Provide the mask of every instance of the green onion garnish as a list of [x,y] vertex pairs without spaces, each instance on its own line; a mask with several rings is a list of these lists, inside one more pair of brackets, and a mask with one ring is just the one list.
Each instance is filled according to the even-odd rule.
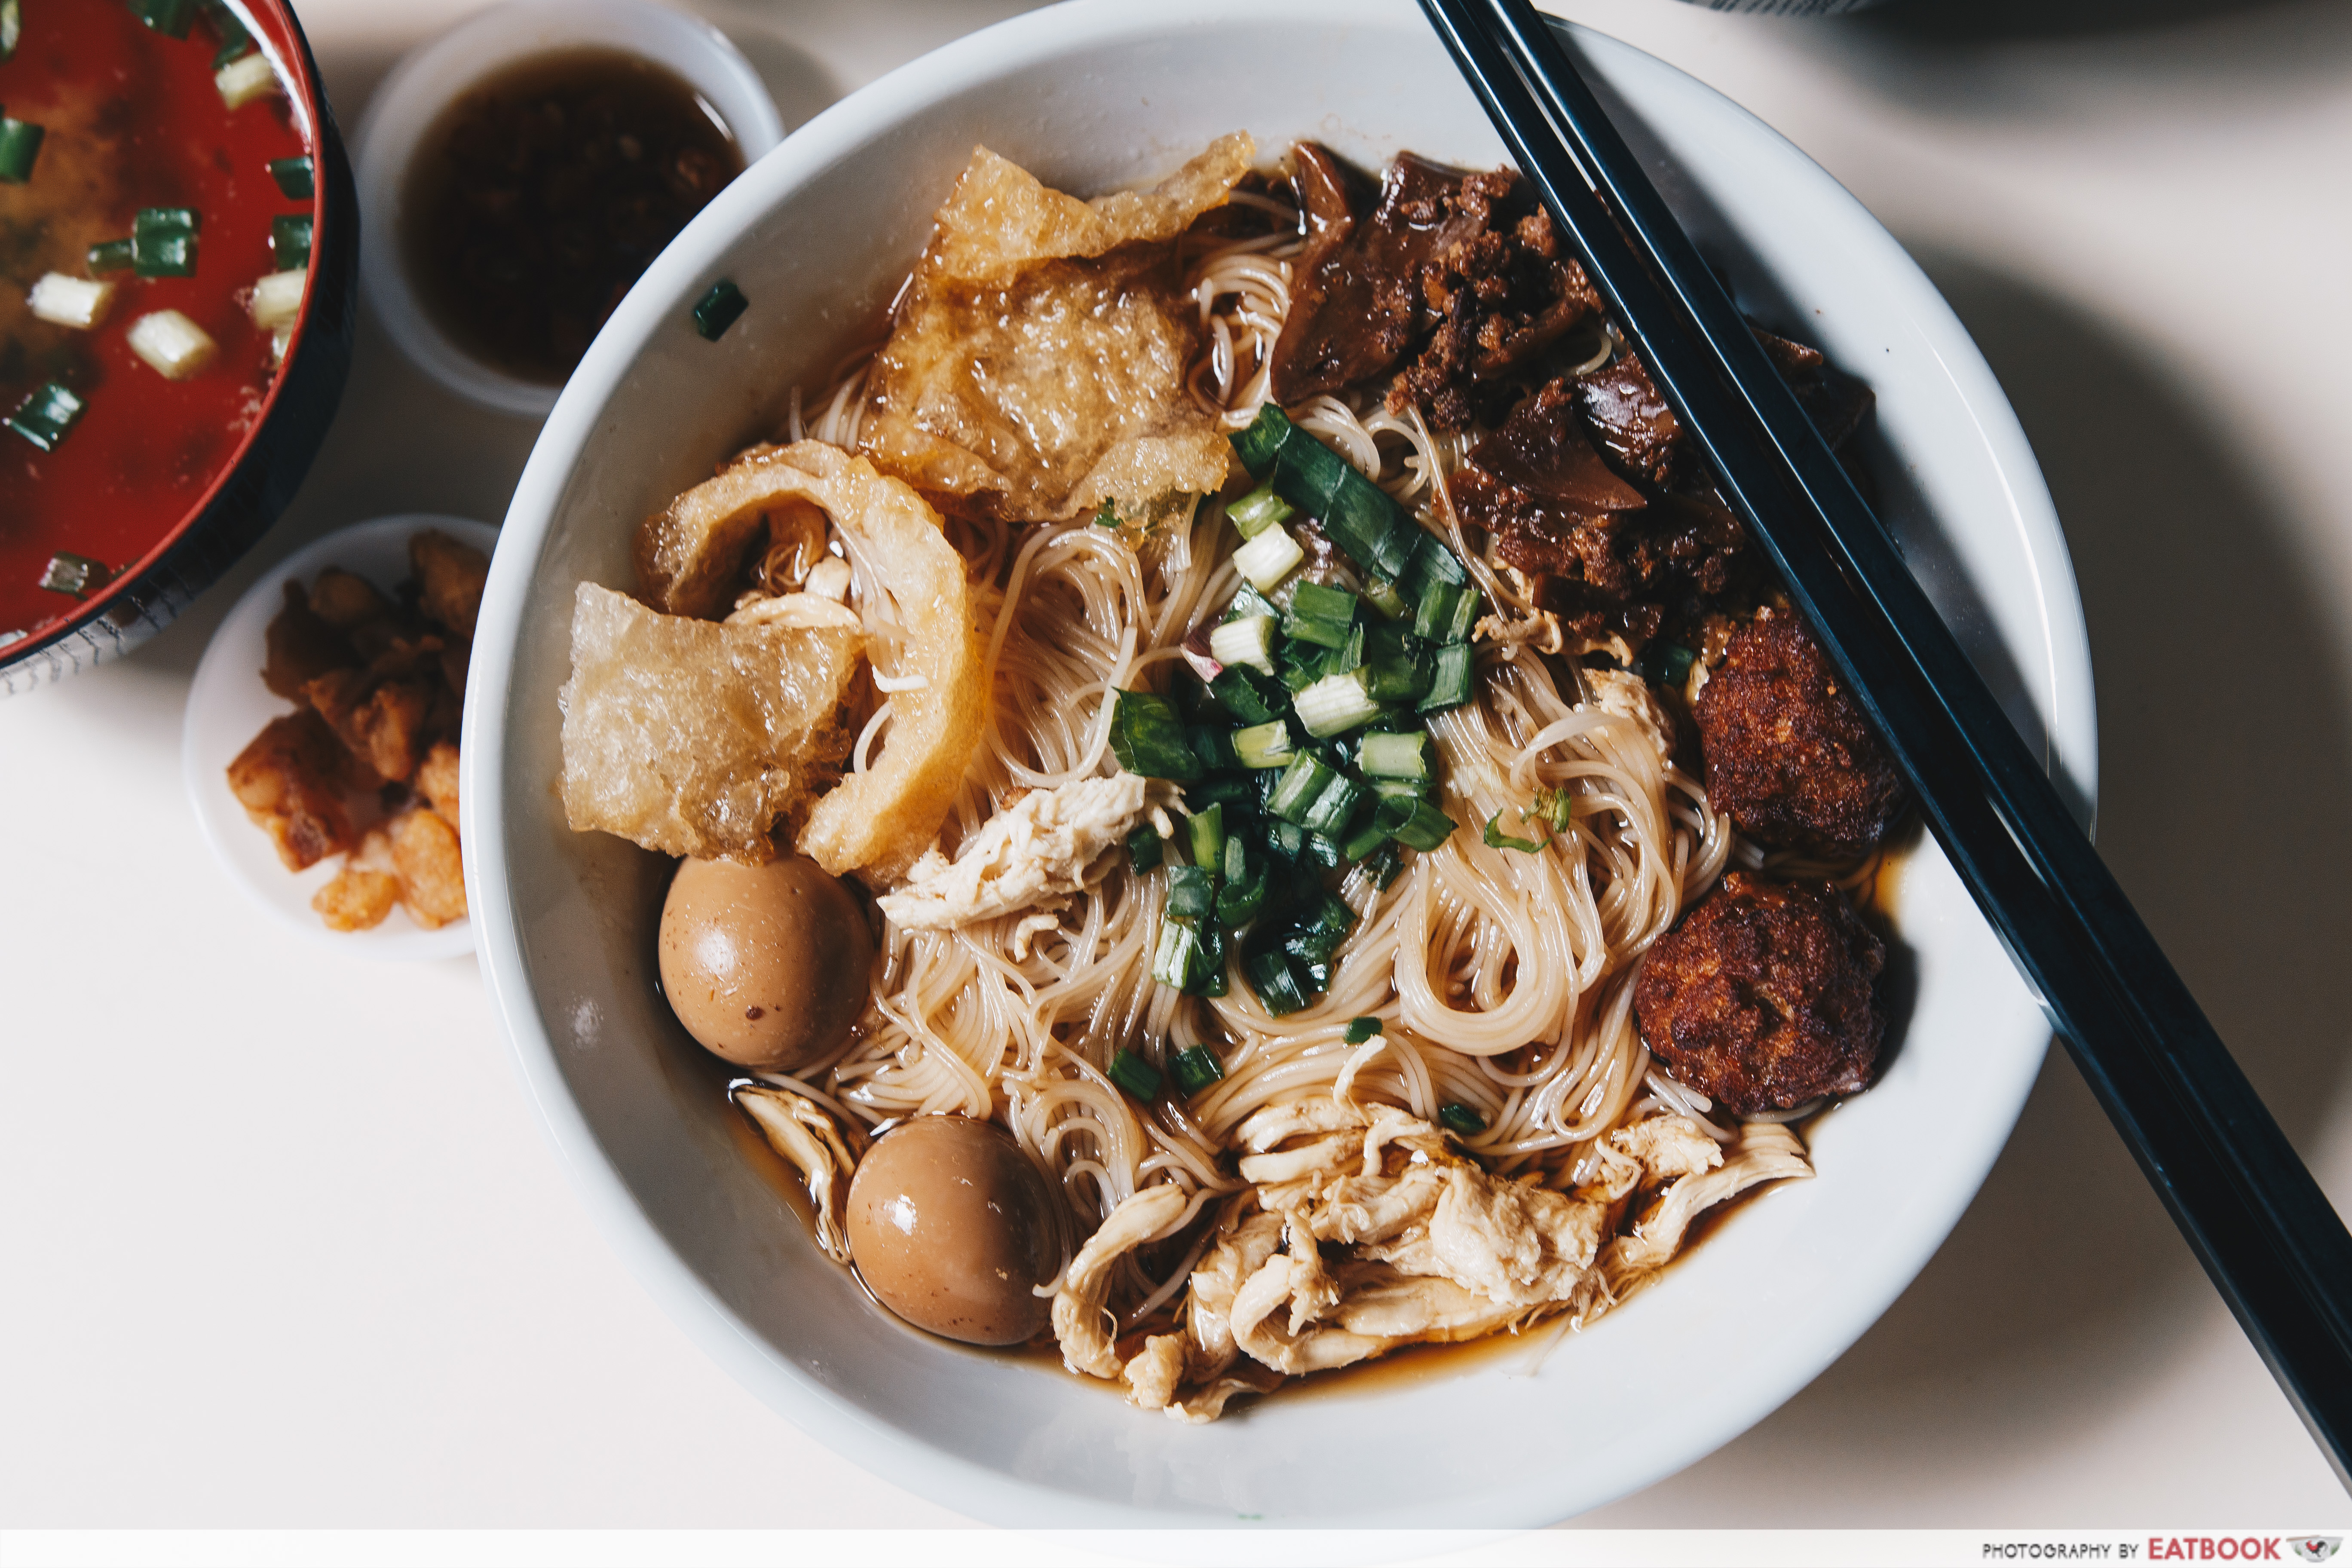
[[[1249,869],[1245,876],[1229,879],[1217,895],[1216,914],[1218,921],[1227,927],[1239,927],[1256,918],[1265,906],[1272,886],[1272,874],[1268,862],[1261,861]],[[1229,839],[1228,852],[1241,847],[1242,840]]]
[[1158,1068],[1131,1050],[1122,1049],[1115,1057],[1107,1072],[1111,1081],[1127,1093],[1139,1100],[1149,1101],[1159,1094],[1162,1077]]
[[1213,913],[1214,906],[1215,879],[1213,870],[1199,866],[1176,865],[1169,867],[1170,890],[1167,910],[1171,918],[1180,920],[1197,920]]
[[1195,1046],[1178,1052],[1171,1064],[1174,1076],[1180,1088],[1188,1095],[1195,1095],[1221,1079],[1224,1076],[1221,1062],[1206,1047]]
[[1225,840],[1223,808],[1221,804],[1212,805],[1192,816],[1188,824],[1190,847],[1195,868],[1215,870],[1222,868]]
[[152,30],[176,39],[186,38],[196,10],[195,0],[131,0],[131,10],[143,24]]
[[75,553],[60,552],[50,558],[37,584],[41,589],[80,597],[104,584],[113,575],[101,562]]
[[141,208],[135,216],[131,240],[133,270],[141,277],[189,277],[196,272],[201,215],[194,208]]
[[1309,734],[1319,739],[1339,735],[1380,715],[1381,706],[1370,694],[1360,670],[1327,676],[1297,692],[1294,702],[1297,715]]
[[1291,605],[1283,619],[1281,628],[1285,636],[1330,648],[1346,647],[1353,631],[1358,598],[1347,590],[1303,581],[1294,588]]
[[1286,696],[1278,692],[1265,678],[1250,668],[1227,661],[1228,667],[1210,683],[1210,692],[1233,718],[1245,724],[1260,724],[1279,720],[1289,707]]
[[1270,813],[1286,822],[1302,826],[1307,814],[1335,775],[1336,772],[1312,754],[1302,753],[1287,764],[1267,805]]
[[1365,793],[1362,786],[1343,773],[1334,773],[1301,820],[1301,825],[1312,832],[1336,837],[1344,833]]
[[1270,592],[1304,560],[1304,550],[1287,530],[1275,524],[1243,544],[1232,557],[1235,569],[1260,592]]
[[1653,640],[1635,660],[1636,672],[1653,686],[1669,689],[1678,688],[1685,684],[1696,657],[1695,650],[1684,646]]
[[1277,621],[1273,616],[1254,616],[1223,622],[1212,630],[1208,640],[1211,657],[1224,667],[1244,666],[1269,676],[1275,674],[1274,640]]
[[1485,1116],[1472,1107],[1457,1102],[1449,1102],[1440,1108],[1439,1121],[1444,1127],[1465,1136],[1472,1136],[1484,1131],[1487,1125]]
[[211,63],[215,72],[252,52],[255,47],[254,40],[238,17],[220,0],[204,0],[203,8],[219,41],[219,46]]
[[1241,766],[1232,736],[1228,731],[1215,726],[1192,726],[1187,729],[1188,742],[1202,768],[1211,771],[1230,770]]
[[[1339,850],[1343,858],[1350,862],[1362,859],[1372,854],[1389,842],[1389,833],[1379,825],[1376,812],[1366,817],[1354,832],[1339,843]],[[1395,781],[1382,781],[1391,784]]]
[[1392,842],[1382,846],[1362,859],[1363,870],[1378,889],[1386,890],[1402,871],[1402,858],[1396,844]]
[[314,163],[310,155],[270,160],[268,167],[269,173],[286,198],[296,200],[310,200],[315,195]]
[[1438,649],[1429,691],[1417,706],[1417,712],[1427,713],[1459,705],[1471,700],[1474,666],[1473,650],[1468,644],[1458,643]]
[[1176,710],[1166,699],[1150,693],[1116,689],[1109,742],[1122,768],[1142,776],[1187,783],[1200,776],[1201,769]]
[[0,182],[22,184],[28,180],[45,135],[44,128],[40,125],[0,115]]
[[1279,1016],[1301,1010],[1307,1005],[1307,998],[1292,971],[1287,955],[1277,949],[1258,953],[1248,962],[1246,970],[1260,1001],[1269,1015]]
[[128,237],[92,245],[86,253],[87,264],[92,274],[102,275],[133,269],[135,260],[134,241]]
[[697,332],[707,341],[717,342],[748,307],[748,299],[731,279],[722,279],[713,284],[694,305],[691,311]]
[[1382,616],[1391,621],[1409,619],[1412,616],[1413,607],[1400,593],[1395,584],[1385,578],[1372,577],[1363,589],[1363,596]]
[[1538,790],[1533,813],[1556,831],[1566,831],[1572,826],[1573,805],[1572,797],[1569,790],[1564,787],[1557,789],[1544,788]]
[[63,384],[51,381],[35,388],[5,420],[6,427],[43,452],[53,451],[83,415],[88,405]]
[[1384,1033],[1383,1022],[1379,1017],[1366,1016],[1351,1019],[1343,1030],[1343,1037],[1349,1045],[1358,1045]]
[[1381,800],[1374,817],[1396,842],[1418,850],[1433,850],[1443,844],[1457,826],[1449,816],[1426,801],[1393,798]]
[[1297,755],[1287,724],[1280,719],[1234,731],[1232,742],[1241,765],[1254,770],[1286,767]]
[[1365,736],[1358,750],[1358,765],[1366,775],[1414,782],[1425,782],[1432,774],[1427,734],[1423,731],[1401,733],[1369,734]]
[[1529,854],[1539,853],[1549,841],[1549,836],[1536,839],[1523,838],[1503,833],[1499,826],[1502,813],[1498,811],[1486,822],[1483,841],[1489,847],[1512,849]]
[[272,218],[270,242],[276,269],[282,271],[307,268],[313,245],[313,218],[309,214],[299,215],[284,215]]
[[1285,521],[1294,514],[1294,509],[1275,493],[1271,485],[1260,487],[1228,508],[1226,512],[1244,540],[1255,538],[1267,528]]
[[1164,858],[1165,842],[1152,826],[1147,824],[1133,830],[1127,841],[1131,863],[1138,873],[1148,872],[1158,868]]

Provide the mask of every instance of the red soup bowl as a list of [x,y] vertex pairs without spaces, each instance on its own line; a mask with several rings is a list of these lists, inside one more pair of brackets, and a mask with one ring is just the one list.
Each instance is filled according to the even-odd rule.
[[16,692],[115,657],[161,629],[257,540],[290,500],[326,436],[350,366],[353,323],[358,225],[352,174],[306,39],[284,0],[19,0],[14,44],[0,33],[0,694]]

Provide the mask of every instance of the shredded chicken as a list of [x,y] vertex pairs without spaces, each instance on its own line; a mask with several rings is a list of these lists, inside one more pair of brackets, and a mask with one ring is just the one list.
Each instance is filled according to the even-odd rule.
[[935,847],[912,867],[906,886],[877,900],[883,910],[900,929],[945,929],[1034,907],[1059,908],[1099,879],[1129,833],[1150,811],[1171,798],[1172,788],[1123,772],[1112,777],[1086,779],[1048,790],[1034,790],[991,818],[963,842],[952,862]]
[[851,1262],[845,1223],[846,1193],[856,1161],[832,1119],[806,1098],[773,1087],[744,1084],[734,1091],[735,1100],[761,1129],[774,1151],[803,1173],[814,1210],[816,1240],[829,1257],[845,1265]]
[[1593,705],[1601,712],[1629,721],[1640,729],[1662,756],[1670,758],[1675,753],[1675,722],[1640,675],[1625,669],[1585,668],[1581,673],[1592,694]]
[[1110,1328],[1116,1325],[1105,1304],[1117,1264],[1125,1254],[1158,1237],[1179,1218],[1190,1201],[1182,1188],[1165,1184],[1143,1188],[1120,1202],[1072,1260],[1053,1306],[1051,1322],[1069,1370],[1113,1380],[1120,1380],[1124,1367],[1115,1350]]
[[[1597,1179],[1571,1194],[1495,1175],[1462,1154],[1441,1130],[1399,1108],[1319,1097],[1260,1110],[1237,1129],[1241,1175],[1253,1185],[1223,1205],[1207,1250],[1190,1278],[1181,1330],[1153,1336],[1124,1361],[1113,1348],[1100,1292],[1119,1256],[1160,1234],[1182,1210],[1173,1188],[1152,1188],[1122,1205],[1081,1254],[1054,1321],[1070,1367],[1123,1382],[1135,1403],[1190,1422],[1214,1419],[1236,1394],[1267,1389],[1283,1378],[1343,1366],[1408,1344],[1470,1340],[1564,1310],[1579,1321],[1639,1286],[1676,1249],[1696,1214],[1760,1182],[1811,1173],[1793,1137],[1780,1127],[1751,1126],[1727,1157],[1704,1129],[1684,1116],[1658,1116],[1617,1131],[1600,1146]],[[1631,1235],[1612,1237],[1619,1202],[1662,1183],[1664,1190]]]

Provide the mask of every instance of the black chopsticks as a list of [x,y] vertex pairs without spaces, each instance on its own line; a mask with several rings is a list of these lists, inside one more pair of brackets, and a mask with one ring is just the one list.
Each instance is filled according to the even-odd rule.
[[1878,523],[1624,143],[1557,37],[1527,0],[1420,0],[1423,8],[1551,214],[1573,240],[1659,386],[1714,467],[1724,495],[1780,567],[1795,598],[1905,768],[1929,825],[2216,1285],[2347,1486],[2352,1486],[2352,1237],[2280,1131]]

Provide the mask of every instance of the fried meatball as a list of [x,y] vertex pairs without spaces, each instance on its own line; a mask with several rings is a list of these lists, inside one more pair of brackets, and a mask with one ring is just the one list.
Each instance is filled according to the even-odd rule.
[[1797,1107],[1823,1095],[1855,1092],[1866,1085],[1875,1063],[1886,1020],[1874,984],[1885,963],[1885,945],[1865,927],[1836,888],[1827,882],[1779,884],[1735,872],[1647,952],[1636,984],[1635,1007],[1643,1043],[1681,1080],[1742,1117]]
[[1800,616],[1767,610],[1731,637],[1721,664],[1712,671],[1695,706],[1709,799],[1749,837],[1769,846],[1804,850],[1830,859],[1850,859],[1869,851],[1902,811],[1907,794],[1888,750]]

